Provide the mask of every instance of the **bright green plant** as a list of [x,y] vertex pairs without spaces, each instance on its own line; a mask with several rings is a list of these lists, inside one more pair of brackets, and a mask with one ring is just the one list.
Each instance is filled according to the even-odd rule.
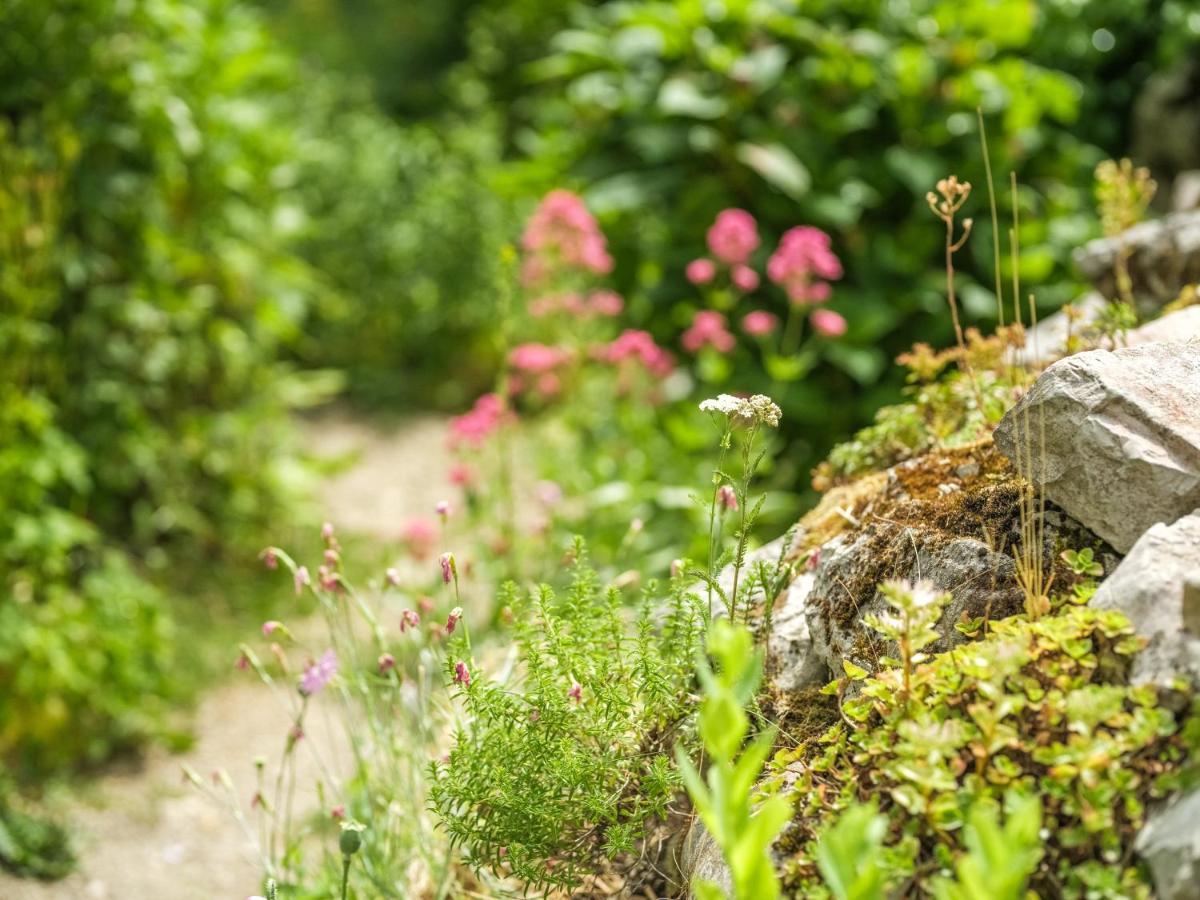
[[[1146,896],[1143,874],[1126,860],[1149,803],[1176,788],[1196,735],[1190,715],[1177,714],[1154,687],[1129,685],[1130,662],[1142,644],[1121,614],[1068,605],[1061,612],[1031,621],[1019,617],[992,623],[985,638],[930,658],[913,669],[907,697],[901,671],[893,667],[857,679],[857,691],[842,702],[843,719],[819,739],[775,759],[780,767],[800,761],[796,852],[786,869],[787,886],[797,892],[818,891],[816,838],[823,826],[852,804],[876,798],[887,821],[887,839],[878,856],[888,882],[920,877],[927,867],[949,867],[967,849],[965,825],[980,802],[997,801],[1014,786],[1042,803],[1042,820],[1053,835],[1028,883],[1033,891],[1093,892],[1098,896]],[[978,823],[973,841],[989,843]],[[973,867],[991,866],[980,859]]]
[[[774,900],[781,895],[771,851],[772,844],[791,814],[791,802],[782,793],[755,799],[755,788],[776,737],[775,729],[763,730],[746,746],[751,724],[746,710],[753,700],[762,675],[762,651],[755,649],[750,631],[720,618],[710,625],[704,653],[698,657],[697,668],[704,694],[699,713],[699,733],[706,755],[707,772],[702,776],[683,746],[676,749],[677,762],[697,813],[723,853],[730,870],[734,900]],[[725,894],[717,885],[700,881],[692,888],[702,900],[719,900]],[[709,655],[717,664],[715,672],[708,661]]]
[[[633,630],[625,624],[620,593],[616,588],[602,589],[577,543],[572,584],[564,594],[545,586],[523,597],[512,584],[504,590],[500,604],[512,610],[518,666],[498,670],[474,660],[465,636],[456,634],[446,656],[450,682],[462,699],[465,714],[447,758],[432,765],[430,799],[453,843],[461,846],[471,867],[491,869],[534,888],[576,885],[603,858],[616,858],[637,849],[649,819],[663,818],[680,785],[668,754],[691,707],[692,662],[700,637],[702,612],[697,598],[674,580],[665,617],[657,623],[651,602],[656,592],[651,584]],[[684,747],[693,745],[684,728]]]
[[1013,791],[1005,795],[1006,820],[1000,825],[998,803],[982,799],[971,809],[964,827],[964,841],[967,851],[955,863],[956,880],[941,878],[933,881],[933,892],[937,900],[1025,900],[1026,886],[1042,855],[1041,822],[1041,803],[1038,798]]
[[882,900],[886,897],[887,873],[880,854],[888,827],[888,821],[873,804],[857,804],[849,807],[821,835],[814,849],[816,863],[825,885],[836,900]]
[[866,614],[863,620],[865,624],[896,644],[900,659],[888,661],[900,665],[903,695],[907,700],[911,695],[911,680],[914,667],[927,658],[923,650],[941,637],[937,627],[944,608],[951,598],[949,593],[938,591],[933,584],[926,582],[912,583],[901,581],[890,581],[879,585],[880,594],[891,608],[891,612]]

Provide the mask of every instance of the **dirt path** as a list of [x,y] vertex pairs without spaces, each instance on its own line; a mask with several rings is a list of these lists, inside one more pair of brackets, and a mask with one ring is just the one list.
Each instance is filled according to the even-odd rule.
[[[227,811],[216,806],[181,778],[181,762],[205,776],[225,767],[247,802],[253,790],[255,756],[276,760],[289,723],[285,709],[270,698],[255,680],[231,678],[202,700],[195,717],[196,744],[185,755],[175,756],[156,750],[135,770],[111,772],[86,787],[66,810],[74,829],[81,863],[77,873],[62,881],[48,884],[14,879],[0,872],[0,899],[13,900],[239,900],[258,892],[260,871],[253,847]],[[323,485],[320,514],[343,530],[393,540],[406,518],[428,514],[448,490],[442,419],[420,417],[383,430],[335,413],[304,424],[308,448],[325,459],[356,454],[352,465]],[[333,739],[319,716],[310,718],[307,729],[314,741],[328,747]],[[312,794],[298,798],[298,813],[315,809],[316,799]]]

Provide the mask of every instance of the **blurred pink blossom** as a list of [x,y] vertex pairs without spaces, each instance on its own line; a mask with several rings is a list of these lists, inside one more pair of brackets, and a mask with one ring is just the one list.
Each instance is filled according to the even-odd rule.
[[562,348],[532,342],[516,346],[510,351],[509,362],[515,368],[521,371],[536,373],[547,372],[565,363],[570,357],[570,352]]
[[639,361],[650,373],[662,377],[668,375],[674,367],[674,361],[670,353],[656,344],[652,336],[646,331],[629,329],[601,350],[602,359],[611,363],[619,363],[625,360],[632,359]]
[[830,296],[830,286],[820,279],[833,280],[841,278],[843,271],[840,261],[831,249],[829,235],[819,229],[809,226],[797,226],[786,232],[768,262],[767,272],[770,279],[784,288],[793,303],[802,304],[824,302]]
[[713,311],[700,311],[695,314],[692,325],[683,334],[680,341],[688,352],[696,353],[705,346],[710,346],[720,353],[726,353],[732,350],[736,343],[734,336],[727,330],[725,317],[721,313]]
[[402,528],[400,538],[401,542],[413,556],[419,559],[425,559],[432,553],[433,547],[438,535],[437,528],[429,521],[423,518],[414,518],[405,523]]
[[452,450],[466,444],[477,448],[481,446],[486,438],[499,427],[506,415],[503,402],[496,393],[485,393],[477,399],[471,410],[451,419],[449,442]]
[[754,291],[759,287],[760,279],[758,272],[746,265],[740,264],[734,266],[731,271],[731,281],[738,290],[744,293],[749,293]]
[[685,277],[693,284],[698,285],[709,284],[716,276],[716,266],[712,260],[705,258],[699,258],[689,262],[685,270]]
[[588,310],[595,315],[606,317],[615,317],[621,314],[624,308],[624,299],[619,295],[611,290],[593,291],[588,298]]
[[529,219],[521,240],[522,247],[527,255],[521,272],[526,285],[533,285],[543,280],[558,268],[575,269],[598,274],[607,274],[613,268],[613,261],[607,250],[606,241],[595,220],[580,198],[572,192],[560,189],[548,193]]
[[726,509],[731,510],[738,510],[738,502],[736,494],[732,486],[725,484],[720,486],[717,492],[717,500],[720,505]]
[[332,679],[338,671],[338,661],[335,651],[329,648],[322,656],[320,660],[310,663],[305,669],[300,681],[299,690],[306,696],[312,696],[320,692]]
[[459,660],[455,665],[454,681],[467,687],[471,684],[471,675],[465,662]]
[[303,588],[311,584],[311,579],[308,569],[304,566],[299,566],[294,573],[294,581],[295,593],[299,596],[302,592]]
[[811,313],[810,319],[814,329],[818,333],[827,337],[837,337],[843,335],[847,329],[847,322],[843,316],[829,309],[819,308]]
[[448,475],[450,482],[457,486],[464,487],[470,485],[474,479],[474,475],[471,469],[465,463],[457,462],[451,466]]
[[755,218],[745,210],[733,208],[720,211],[707,233],[707,243],[710,250],[717,260],[729,265],[745,264],[760,244]]
[[747,314],[742,320],[742,328],[746,334],[756,337],[766,336],[774,332],[778,325],[778,318],[773,314],[764,310],[756,310]]
[[401,612],[400,627],[401,633],[405,633],[410,628],[417,629],[420,624],[420,619],[418,615],[415,611],[406,608]]

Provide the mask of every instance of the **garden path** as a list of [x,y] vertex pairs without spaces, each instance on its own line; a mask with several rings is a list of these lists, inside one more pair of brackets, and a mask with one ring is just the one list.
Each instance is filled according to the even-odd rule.
[[[283,706],[270,701],[257,681],[230,678],[202,699],[194,717],[195,745],[182,756],[155,749],[140,764],[108,773],[84,787],[63,811],[74,829],[80,861],[79,871],[63,881],[48,883],[19,880],[0,872],[0,899],[13,900],[238,900],[258,892],[259,869],[252,845],[229,814],[182,780],[181,764],[186,763],[206,778],[215,768],[226,767],[245,803],[254,787],[254,756],[276,759],[289,721]],[[366,423],[338,411],[304,422],[305,446],[318,458],[333,459],[354,453],[354,462],[324,483],[313,521],[332,520],[343,531],[394,540],[404,519],[429,513],[448,491],[447,461],[443,452],[444,421],[435,417],[414,418],[390,427]],[[314,743],[328,747],[334,731],[321,716],[310,718],[306,729]],[[315,809],[317,797],[312,792],[297,797],[297,814]],[[311,784],[302,771],[297,784]]]

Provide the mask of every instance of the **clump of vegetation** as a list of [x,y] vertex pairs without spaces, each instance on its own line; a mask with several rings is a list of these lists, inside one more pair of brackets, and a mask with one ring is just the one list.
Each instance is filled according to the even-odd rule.
[[5,774],[0,770],[0,867],[20,876],[47,879],[63,878],[75,867],[75,859],[68,833],[62,825],[26,811],[22,806]]
[[1029,881],[1038,895],[1147,896],[1143,875],[1131,861],[1133,840],[1145,817],[1147,806],[1179,785],[1184,764],[1200,738],[1197,716],[1177,713],[1181,703],[1154,687],[1128,684],[1129,663],[1143,644],[1121,614],[1068,605],[1060,614],[1030,620],[1016,617],[992,623],[986,637],[910,666],[907,691],[902,667],[887,667],[872,675],[855,670],[830,689],[854,692],[842,702],[843,719],[818,738],[778,755],[773,765],[792,780],[800,798],[798,814],[785,838],[792,855],[785,874],[789,888],[808,897],[825,895],[817,871],[817,838],[824,826],[853,804],[876,799],[886,820],[886,835],[878,855],[886,883],[924,885],[936,872],[953,867],[963,848],[963,828],[977,802],[997,802],[1014,787],[1041,799],[1043,824],[1053,835]]
[[561,594],[545,586],[524,597],[510,583],[501,602],[512,610],[518,665],[502,671],[471,661],[467,637],[455,637],[447,656],[451,682],[458,686],[466,715],[447,758],[433,765],[431,800],[453,842],[462,845],[468,864],[508,875],[533,888],[571,887],[603,865],[643,846],[651,820],[666,820],[681,785],[669,755],[673,746],[693,747],[694,735],[683,724],[691,710],[695,655],[704,626],[701,600],[674,580],[665,617],[656,623],[651,600],[657,592],[650,586],[633,630],[625,622],[619,590],[602,588],[577,544],[572,585]]
[[[827,459],[813,471],[813,485],[821,491],[870,471],[881,469],[932,450],[954,448],[969,444],[985,436],[1013,404],[1017,389],[1028,382],[1029,374],[1011,364],[1011,351],[1024,345],[1024,330],[1018,326],[1008,326],[987,337],[972,327],[966,330],[963,347],[937,351],[922,342],[896,360],[908,369],[909,401],[879,409],[875,423],[857,432],[850,440],[834,446]],[[945,372],[951,363],[959,363],[959,367]]]

